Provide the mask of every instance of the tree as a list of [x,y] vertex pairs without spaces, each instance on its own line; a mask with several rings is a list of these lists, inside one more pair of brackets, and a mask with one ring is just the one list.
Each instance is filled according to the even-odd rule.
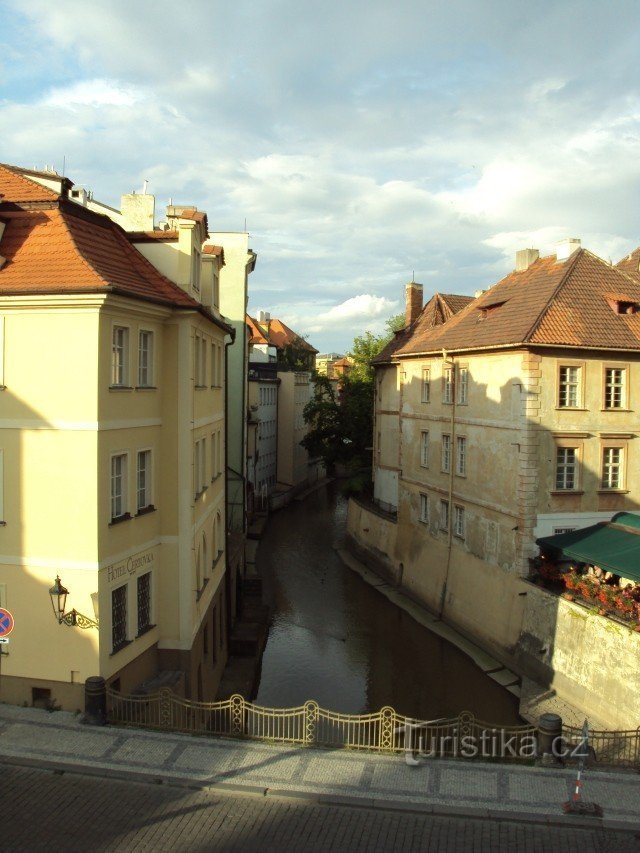
[[366,331],[363,336],[355,336],[350,354],[354,362],[354,366],[350,374],[353,378],[373,383],[374,371],[371,362],[393,338],[394,333],[405,327],[405,318],[402,313],[389,318],[386,322],[387,331],[380,335],[375,335],[370,331]]

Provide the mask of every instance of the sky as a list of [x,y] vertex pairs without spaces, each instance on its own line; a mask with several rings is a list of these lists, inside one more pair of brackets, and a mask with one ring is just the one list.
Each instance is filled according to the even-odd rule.
[[640,22],[637,1],[505,0],[328,0],[313,4],[290,0],[151,0],[0,0],[0,161],[30,167],[53,166],[109,204],[119,206],[120,194],[141,190],[146,179],[161,212],[170,199],[206,210],[212,231],[248,230],[259,261],[250,277],[249,312],[271,311],[322,351],[348,352],[355,335],[383,331],[387,318],[404,311],[404,287],[411,279],[423,283],[425,302],[434,292],[472,294],[493,284],[513,269],[515,250],[529,246],[554,254],[556,241],[570,236],[601,257],[616,262],[640,243]]

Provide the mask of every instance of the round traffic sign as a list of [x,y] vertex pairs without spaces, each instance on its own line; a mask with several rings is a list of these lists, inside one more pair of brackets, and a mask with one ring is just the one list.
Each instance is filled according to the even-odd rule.
[[12,631],[14,627],[14,619],[11,613],[7,610],[3,608],[0,608],[0,638],[9,635]]

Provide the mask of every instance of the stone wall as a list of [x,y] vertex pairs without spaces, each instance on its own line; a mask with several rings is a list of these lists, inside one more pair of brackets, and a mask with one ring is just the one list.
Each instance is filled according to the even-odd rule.
[[560,697],[605,721],[611,728],[630,729],[640,725],[640,634],[577,603],[568,601],[530,583],[522,582],[522,588],[527,592],[526,605],[517,654],[518,669],[545,685],[553,688]]

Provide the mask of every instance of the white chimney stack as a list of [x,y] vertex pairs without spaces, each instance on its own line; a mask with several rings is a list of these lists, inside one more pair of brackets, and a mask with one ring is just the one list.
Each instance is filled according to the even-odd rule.
[[539,249],[528,248],[526,249],[518,250],[516,253],[516,262],[515,271],[523,271],[528,269],[539,257]]
[[566,261],[575,251],[581,247],[581,240],[577,238],[566,238],[559,241],[556,245],[556,261]]

